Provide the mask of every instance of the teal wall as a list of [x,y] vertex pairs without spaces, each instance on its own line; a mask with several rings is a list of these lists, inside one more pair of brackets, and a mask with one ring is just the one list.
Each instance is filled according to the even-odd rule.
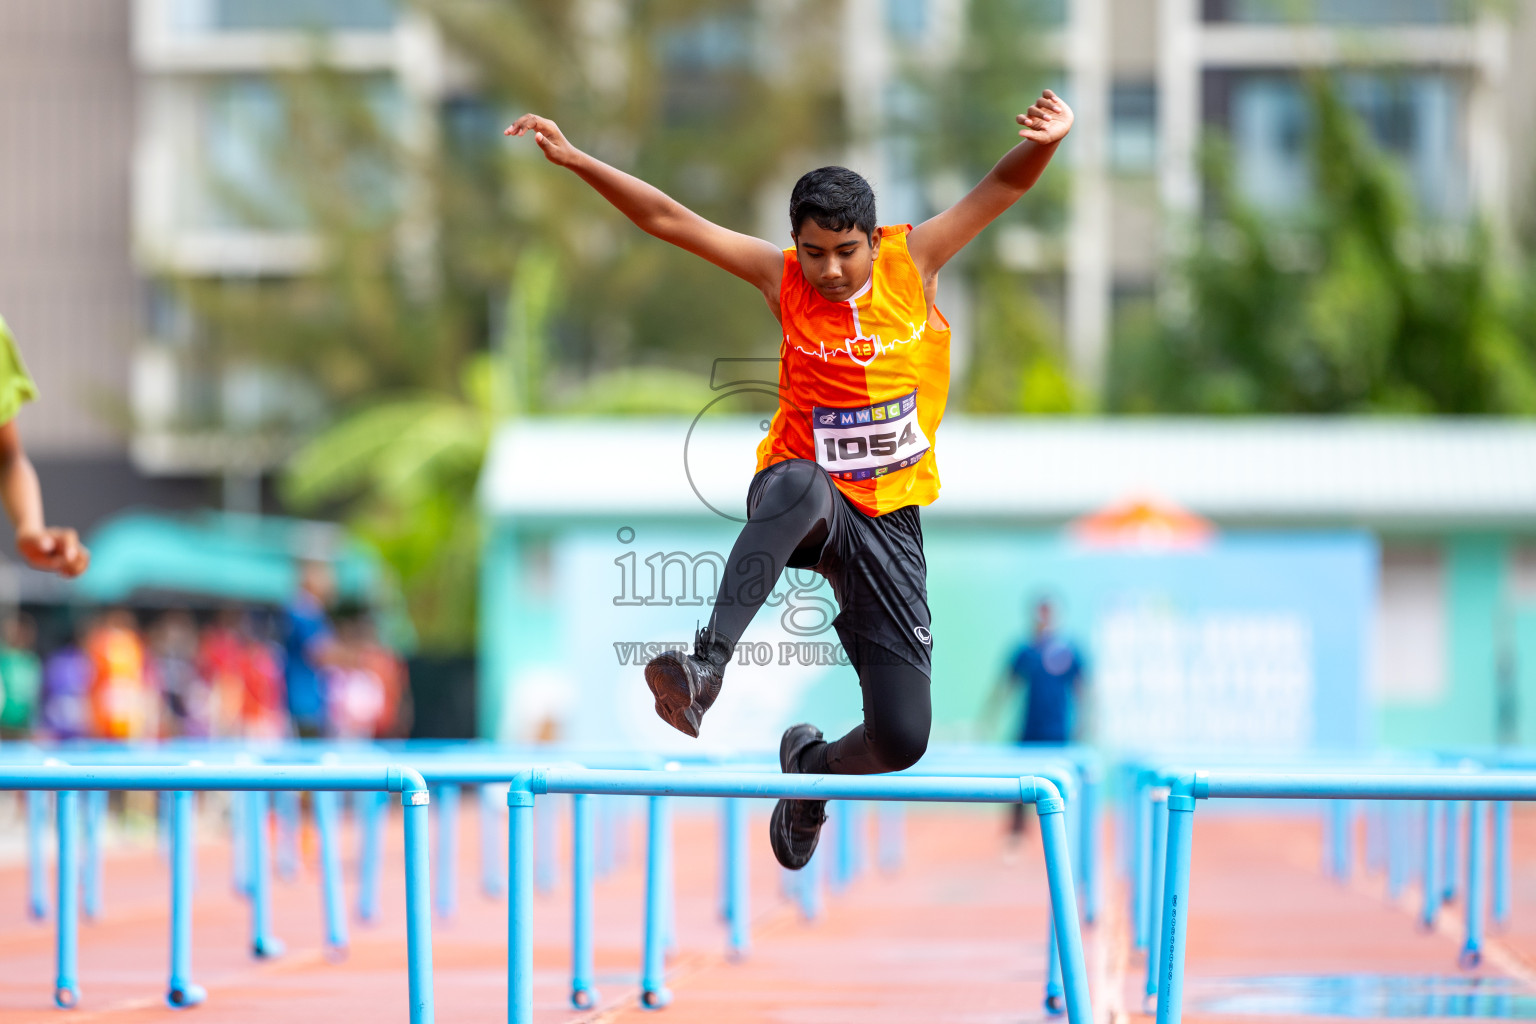
[[[1364,646],[1374,601],[1376,546],[1361,533],[1233,534],[1206,552],[1159,555],[1090,552],[1068,545],[1060,531],[983,526],[936,518],[925,524],[930,603],[934,617],[934,736],[942,741],[1005,737],[1016,727],[1018,708],[1008,706],[983,722],[980,716],[1009,652],[1028,628],[1029,601],[1044,592],[1058,601],[1063,630],[1091,650],[1096,627],[1116,608],[1150,605],[1197,629],[1207,613],[1289,616],[1305,628],[1315,692],[1305,743],[1350,746],[1369,740],[1375,724],[1364,704]],[[480,727],[483,735],[526,739],[532,717],[549,713],[568,721],[564,739],[577,742],[669,747],[691,744],[655,721],[639,678],[644,656],[627,663],[617,648],[640,641],[687,642],[710,608],[699,594],[680,595],[681,565],[666,569],[661,601],[636,602],[623,568],[672,552],[729,551],[737,525],[714,518],[643,520],[615,517],[496,524],[489,533],[483,564]],[[734,667],[705,739],[714,744],[771,749],[784,722],[812,719],[830,734],[854,726],[862,715],[857,677],[848,666],[775,663]],[[778,653],[786,642],[837,645],[833,631],[798,638],[793,630],[829,622],[836,610],[825,582],[813,574],[786,573],[775,596],[742,639]],[[712,595],[714,578],[704,570],[697,589]]]
[[[1445,645],[1444,688],[1438,700],[1406,706],[1386,704],[1379,709],[1383,743],[1403,747],[1491,745],[1497,741],[1497,669],[1502,632],[1510,627],[1510,610],[1507,604],[1510,540],[1506,535],[1468,533],[1449,536],[1443,540]],[[1521,732],[1526,743],[1536,739],[1536,692],[1523,702],[1527,710]],[[1531,691],[1530,660],[1526,659],[1526,690]]]

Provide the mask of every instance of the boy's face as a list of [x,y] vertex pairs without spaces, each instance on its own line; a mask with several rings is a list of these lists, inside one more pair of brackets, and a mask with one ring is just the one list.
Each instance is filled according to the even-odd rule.
[[795,236],[797,259],[803,275],[816,291],[829,301],[844,302],[856,295],[870,279],[879,241],[878,235],[873,241],[857,227],[841,231],[832,231],[818,225],[814,219],[806,218]]

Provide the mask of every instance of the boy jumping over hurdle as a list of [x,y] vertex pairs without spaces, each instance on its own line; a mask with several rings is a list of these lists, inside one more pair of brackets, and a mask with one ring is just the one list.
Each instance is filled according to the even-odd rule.
[[[811,724],[794,725],[781,737],[780,764],[785,773],[869,774],[902,770],[917,762],[926,749],[931,723],[930,673],[932,636],[919,508],[934,501],[940,488],[933,445],[948,393],[950,327],[936,305],[938,271],[1037,182],[1074,120],[1069,106],[1048,89],[1017,120],[1022,140],[960,201],[918,226],[877,226],[874,192],[863,177],[843,167],[823,167],[803,175],[792,191],[788,211],[794,247],[787,250],[709,222],[652,186],[575,148],[552,120],[531,113],[518,118],[504,134],[531,134],[548,160],[575,173],[644,231],[701,257],[758,288],[781,325],[779,407],[757,452],[757,471],[747,492],[747,521],[727,560],[709,625],[698,632],[693,653],[669,652],[650,661],[644,673],[662,719],[695,738],[703,716],[717,697],[736,643],[786,567],[811,568],[828,579],[841,607],[834,624],[861,682],[865,722],[831,743]],[[771,816],[770,835],[775,856],[786,868],[799,869],[811,859],[825,818],[824,801],[780,800]]]

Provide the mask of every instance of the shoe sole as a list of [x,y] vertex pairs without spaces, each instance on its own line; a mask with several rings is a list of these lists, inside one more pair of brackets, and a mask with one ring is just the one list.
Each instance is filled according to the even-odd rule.
[[819,843],[819,827],[809,849],[805,851],[803,857],[798,857],[787,847],[788,839],[782,849],[779,837],[788,833],[786,819],[790,811],[790,805],[797,803],[818,803],[818,801],[797,801],[781,799],[776,804],[770,820],[770,844],[777,860],[786,869],[796,871],[803,869],[810,861]]
[[[784,849],[780,848],[780,837],[789,835],[785,819],[795,804],[804,803],[825,805],[825,801],[793,800],[784,799],[777,802],[770,820],[770,832],[771,846],[776,858],[783,867],[789,870],[800,870],[808,864],[819,843],[819,827],[809,849],[802,858],[797,858],[788,847],[789,839],[784,839]],[[787,732],[782,738],[779,753],[782,773],[791,774],[789,736]],[[817,729],[816,739],[823,738]]]
[[645,671],[646,682],[655,699],[655,709],[661,719],[690,737],[697,739],[702,712],[697,706],[685,670],[678,663],[663,659],[656,659],[647,665]]

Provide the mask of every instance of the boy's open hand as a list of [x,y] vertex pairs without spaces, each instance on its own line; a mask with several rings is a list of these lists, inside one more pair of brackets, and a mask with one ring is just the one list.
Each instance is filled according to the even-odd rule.
[[84,572],[90,561],[89,551],[80,543],[76,530],[60,527],[46,527],[16,534],[16,544],[18,552],[29,565],[40,570],[58,573],[69,578],[77,577]]
[[538,115],[530,113],[520,117],[503,132],[507,136],[522,136],[532,130],[536,142],[549,161],[560,166],[568,166],[578,152],[567,140],[559,128],[553,121]]
[[1073,123],[1074,116],[1069,106],[1047,88],[1038,100],[1028,108],[1027,113],[1016,116],[1016,121],[1023,126],[1018,135],[1042,145],[1050,145],[1058,142],[1067,135]]

